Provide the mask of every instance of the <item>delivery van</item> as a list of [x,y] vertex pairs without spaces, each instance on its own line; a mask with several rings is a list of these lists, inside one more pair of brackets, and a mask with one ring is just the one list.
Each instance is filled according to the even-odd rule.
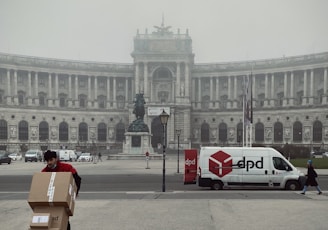
[[223,189],[225,187],[242,186],[246,186],[266,188],[277,188],[289,190],[298,190],[303,187],[305,180],[305,175],[298,170],[279,152],[273,148],[259,147],[201,147],[198,162],[198,185],[201,187],[209,187],[215,190]]
[[60,161],[70,161],[70,155],[68,150],[59,150],[57,154],[57,156],[59,152],[59,157]]

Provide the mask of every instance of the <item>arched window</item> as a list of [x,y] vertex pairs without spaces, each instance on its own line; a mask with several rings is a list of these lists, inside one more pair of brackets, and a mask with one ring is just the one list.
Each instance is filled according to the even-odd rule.
[[41,123],[40,121],[39,128],[39,140],[42,141],[49,140],[49,126],[47,122],[46,121],[42,121]]
[[263,123],[259,122],[257,124],[256,122],[255,129],[255,142],[263,142],[264,140],[264,127]]
[[98,126],[98,141],[106,141],[107,139],[107,127],[105,123],[99,123]]
[[280,122],[276,122],[274,125],[274,142],[282,142],[283,140],[283,124]]
[[88,127],[86,123],[84,122],[83,122],[79,124],[79,141],[80,141],[84,142],[83,141],[87,142],[88,140]]
[[316,120],[313,124],[313,141],[316,142],[322,142],[322,123],[320,121]]
[[243,139],[243,122],[242,124],[241,122],[237,124],[237,143],[241,144]]
[[201,126],[201,142],[209,142],[209,126],[205,121]]
[[3,140],[7,140],[8,138],[8,126],[6,121],[2,119],[1,121],[0,119],[0,139]]
[[222,142],[226,142],[227,140],[227,124],[225,123],[220,123],[219,126],[219,141]]
[[121,122],[117,124],[116,127],[116,141],[123,142],[125,139],[124,132],[125,134],[125,127],[124,123]]
[[302,142],[302,123],[298,121],[296,121],[293,125],[293,141],[296,142]]
[[68,124],[65,122],[61,122],[59,125],[59,140],[62,141],[68,141]]
[[21,141],[27,141],[29,137],[28,136],[28,122],[24,121],[20,121],[22,122],[19,122],[18,131],[18,136],[19,134],[18,139]]

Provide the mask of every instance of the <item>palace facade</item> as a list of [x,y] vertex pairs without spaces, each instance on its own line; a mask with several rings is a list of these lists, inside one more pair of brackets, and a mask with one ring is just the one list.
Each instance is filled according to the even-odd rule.
[[152,136],[151,143],[155,149],[163,139],[163,129],[158,116],[164,109],[170,116],[167,128],[168,148],[177,148],[177,139],[176,130],[182,130],[179,137],[182,148],[200,145],[240,145],[242,141],[243,125],[243,84],[245,76],[251,76],[253,100],[253,143],[265,145],[282,145],[287,144],[308,145],[315,148],[322,148],[328,144],[328,111],[327,86],[328,52],[273,59],[233,62],[200,64],[194,63],[194,54],[192,48],[192,40],[187,31],[174,33],[162,25],[152,33],[136,34],[134,41],[134,49],[132,53],[133,63],[126,64],[78,61],[35,57],[0,53],[0,148],[10,150],[18,149],[24,144],[31,148],[58,148],[63,145],[72,148],[83,145],[89,145],[107,149],[116,146],[120,146],[125,140],[124,132],[135,117],[133,113],[134,98],[137,93],[144,93],[146,113],[144,119],[149,128]]

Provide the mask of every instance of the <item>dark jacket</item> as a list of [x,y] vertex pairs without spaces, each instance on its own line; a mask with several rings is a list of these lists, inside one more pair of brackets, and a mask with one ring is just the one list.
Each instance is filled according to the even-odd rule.
[[314,166],[308,166],[307,177],[307,179],[305,184],[308,186],[318,186],[318,184],[316,180],[317,174],[313,167]]

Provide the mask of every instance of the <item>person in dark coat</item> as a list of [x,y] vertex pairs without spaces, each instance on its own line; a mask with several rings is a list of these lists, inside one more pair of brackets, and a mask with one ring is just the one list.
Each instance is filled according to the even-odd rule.
[[318,195],[321,195],[322,193],[316,179],[317,175],[316,171],[315,171],[313,166],[312,164],[312,160],[308,160],[307,163],[307,170],[308,168],[307,175],[307,179],[302,192],[300,193],[304,195],[307,190],[307,187],[310,186],[315,186],[318,192]]

